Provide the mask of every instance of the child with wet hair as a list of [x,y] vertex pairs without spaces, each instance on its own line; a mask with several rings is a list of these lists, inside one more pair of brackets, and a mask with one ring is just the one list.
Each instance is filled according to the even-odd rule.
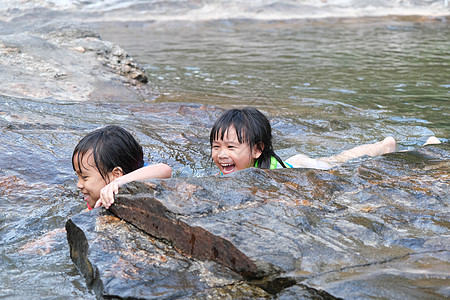
[[213,126],[210,134],[211,156],[214,162],[219,169],[221,174],[229,174],[236,171],[251,167],[256,167],[268,169],[287,168],[302,168],[329,169],[333,167],[346,162],[351,159],[367,155],[372,156],[376,156],[396,151],[396,142],[394,138],[390,137],[385,138],[383,141],[372,144],[367,144],[350,149],[333,156],[314,159],[302,154],[298,154],[289,158],[285,162],[275,153],[272,144],[272,132],[270,123],[266,116],[256,109],[252,107],[241,109],[230,109],[220,116]]
[[[119,187],[124,184],[136,180],[142,180],[154,178],[169,178],[171,175],[171,169],[168,165],[161,163],[153,165],[144,165],[142,148],[130,133],[121,127],[112,125],[94,131],[88,134],[78,143],[73,152],[72,159],[72,165],[74,170],[78,176],[77,186],[83,194],[89,210],[102,205],[107,209],[114,201],[114,195],[117,194]],[[51,244],[57,239],[61,241],[66,228],[61,228],[52,231],[37,240],[32,241],[20,248],[19,252],[49,254],[52,250]]]
[[132,135],[124,129],[115,125],[110,125],[92,132],[88,134],[78,143],[73,152],[72,159],[72,165],[74,170],[78,176],[77,186],[83,194],[89,210],[95,207],[103,206],[108,209],[114,201],[114,195],[118,193],[119,186],[132,181],[156,178],[170,178],[172,169],[167,165],[162,163],[144,166],[143,153],[142,148]]

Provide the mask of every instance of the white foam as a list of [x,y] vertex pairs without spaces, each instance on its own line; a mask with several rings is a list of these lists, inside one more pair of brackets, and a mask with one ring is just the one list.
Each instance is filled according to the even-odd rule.
[[450,8],[447,0],[283,0],[279,1],[269,0],[168,0],[164,1],[156,0],[114,0],[92,1],[70,0],[1,0],[0,11],[3,15],[13,14],[16,16],[29,10],[40,8],[56,11],[75,11],[89,14],[89,21],[99,21],[103,20],[114,21],[197,21],[225,19],[285,20],[292,19],[304,19],[338,17],[379,17],[393,15],[405,16],[410,15],[437,17],[450,16]]
[[171,0],[161,1],[153,0],[147,1],[137,0],[131,1],[107,0],[87,5],[82,9],[89,11],[114,12],[133,10],[139,13],[129,17],[145,20],[162,20],[166,21],[177,20],[193,20],[241,19],[276,20],[335,17],[356,17],[400,15],[439,16],[450,16],[450,10],[447,0],[418,0],[414,1],[400,0],[287,0],[280,1],[266,0],[231,0],[177,1]]

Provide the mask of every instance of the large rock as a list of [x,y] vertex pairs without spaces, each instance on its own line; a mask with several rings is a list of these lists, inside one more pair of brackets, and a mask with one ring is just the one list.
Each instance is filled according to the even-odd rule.
[[137,63],[119,46],[107,41],[102,40],[97,34],[87,27],[71,22],[65,22],[34,23],[28,26],[23,25],[15,30],[0,32],[0,94],[7,96],[32,99],[56,99],[60,101],[113,100],[144,100],[154,98],[156,95],[147,84],[148,79],[143,68]]
[[264,297],[271,298],[415,298],[446,298],[450,296],[448,286],[450,261],[449,208],[449,192],[450,146],[445,144],[437,146],[427,146],[416,151],[390,154],[361,163],[357,162],[327,171],[299,169],[265,170],[252,168],[223,177],[195,178],[177,178],[131,183],[123,187],[110,211],[120,218],[115,217],[102,208],[75,217],[67,222],[67,232],[73,260],[100,297],[175,298],[231,297],[236,298]]

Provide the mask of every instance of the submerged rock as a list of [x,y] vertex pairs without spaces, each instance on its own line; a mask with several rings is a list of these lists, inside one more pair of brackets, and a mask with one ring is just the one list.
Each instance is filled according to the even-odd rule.
[[88,285],[94,288],[99,297],[138,298],[253,298],[314,298],[321,299],[346,298],[447,298],[450,294],[446,283],[450,279],[449,190],[450,148],[448,144],[424,147],[415,151],[390,154],[367,161],[350,163],[328,171],[300,169],[265,170],[252,168],[221,177],[195,178],[175,178],[131,183],[123,187],[109,213],[102,208],[74,217],[66,223],[72,259],[86,277]]

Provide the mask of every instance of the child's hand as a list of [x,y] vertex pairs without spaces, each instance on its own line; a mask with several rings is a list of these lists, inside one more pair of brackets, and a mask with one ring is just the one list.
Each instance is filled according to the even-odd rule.
[[118,192],[119,188],[123,183],[119,180],[116,179],[101,189],[100,193],[100,197],[98,201],[96,202],[95,207],[104,206],[107,210],[114,202],[114,197]]

